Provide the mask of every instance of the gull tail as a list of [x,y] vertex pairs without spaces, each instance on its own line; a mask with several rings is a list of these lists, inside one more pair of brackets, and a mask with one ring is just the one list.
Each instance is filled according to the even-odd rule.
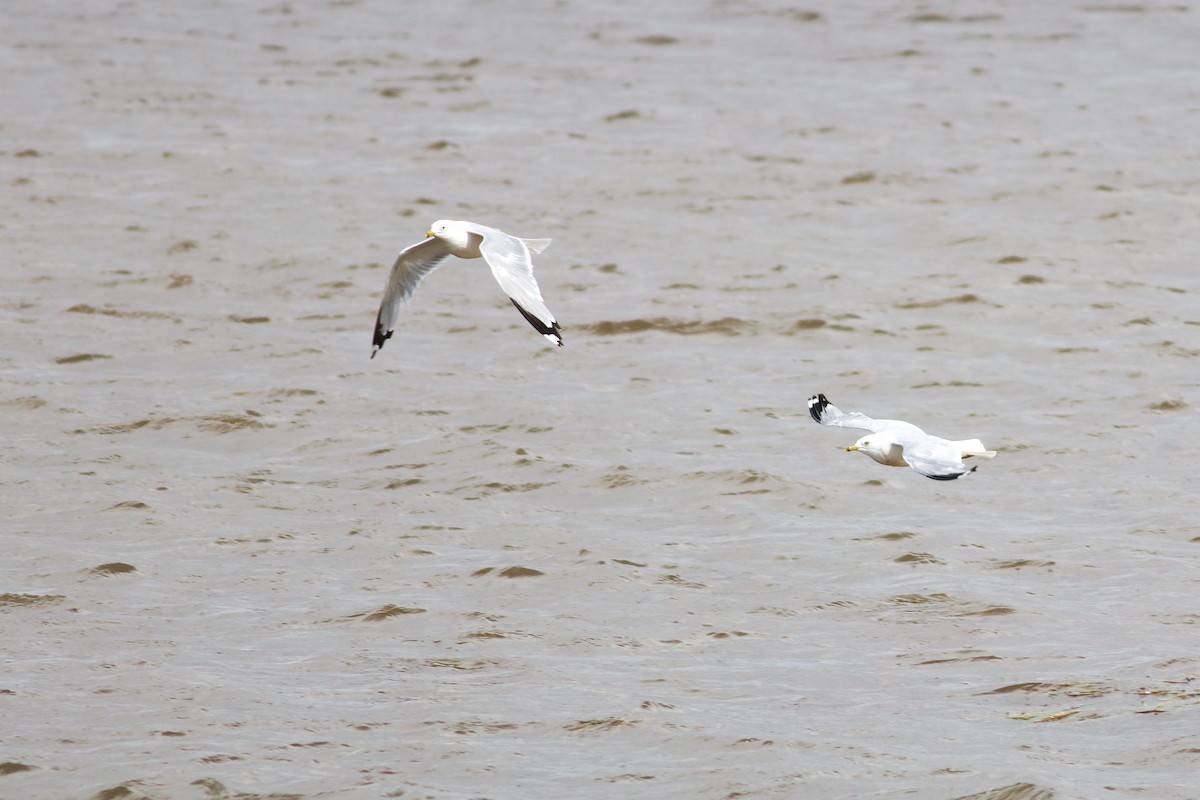
[[979,439],[972,439],[952,442],[960,449],[963,458],[973,457],[988,458],[994,458],[997,452],[987,450]]
[[520,239],[526,246],[532,254],[539,254],[545,250],[550,244],[552,240],[550,239],[524,239]]

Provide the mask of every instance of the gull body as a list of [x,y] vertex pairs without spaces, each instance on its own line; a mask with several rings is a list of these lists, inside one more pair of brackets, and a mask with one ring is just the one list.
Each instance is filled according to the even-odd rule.
[[814,420],[823,425],[860,429],[871,431],[845,450],[849,452],[861,452],[880,464],[897,467],[910,467],[920,474],[935,480],[952,480],[974,471],[976,467],[966,467],[962,460],[973,457],[992,458],[997,454],[986,449],[979,439],[949,440],[928,434],[913,424],[897,420],[874,419],[858,412],[843,412],[829,402],[822,393],[808,399],[809,411]]
[[561,347],[563,343],[555,317],[545,305],[532,271],[531,254],[541,253],[550,243],[551,239],[524,239],[478,223],[453,220],[438,220],[430,227],[425,239],[402,250],[393,265],[378,313],[374,329],[372,358],[392,335],[403,303],[407,302],[423,278],[443,263],[451,255],[466,259],[483,258],[502,289],[529,323],[550,341]]

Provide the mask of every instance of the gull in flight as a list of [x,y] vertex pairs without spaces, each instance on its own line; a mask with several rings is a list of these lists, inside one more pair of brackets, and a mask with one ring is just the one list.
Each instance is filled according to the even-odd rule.
[[435,269],[450,255],[466,259],[482,257],[491,269],[493,276],[518,310],[533,327],[550,341],[561,347],[563,342],[556,319],[546,306],[532,272],[531,253],[541,253],[550,243],[551,239],[522,239],[490,227],[467,221],[440,220],[433,223],[425,239],[402,250],[392,268],[374,328],[372,358],[392,335],[401,305],[408,300],[423,278]]
[[816,422],[825,425],[865,430],[870,432],[845,450],[861,452],[881,464],[898,467],[909,466],[918,473],[935,480],[953,480],[974,471],[977,467],[966,468],[962,459],[973,457],[992,458],[997,453],[987,450],[979,439],[953,441],[930,435],[911,423],[896,420],[874,419],[858,412],[844,412],[831,404],[822,393],[808,399],[809,412]]

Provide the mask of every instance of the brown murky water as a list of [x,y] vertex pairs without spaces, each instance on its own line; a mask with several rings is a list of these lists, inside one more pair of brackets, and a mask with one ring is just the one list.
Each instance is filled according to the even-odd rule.
[[[3,514],[0,798],[603,798],[1198,798],[1200,551],[1195,455],[1200,276],[1191,244],[1200,215],[1196,11],[1184,4],[633,2],[256,3],[12,2],[0,12],[4,264],[0,265],[0,498]],[[390,260],[438,217],[468,218],[555,243],[535,264],[567,346],[552,348],[514,312],[479,262],[452,262],[428,280],[380,357],[369,361],[371,326]],[[815,426],[803,405],[818,390],[846,409],[910,420],[946,437],[978,437],[1001,453],[969,479],[942,484],[841,451],[857,434]]]

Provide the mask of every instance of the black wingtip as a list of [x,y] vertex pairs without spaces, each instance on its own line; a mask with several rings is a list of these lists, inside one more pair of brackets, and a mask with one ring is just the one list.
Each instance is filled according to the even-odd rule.
[[808,404],[809,412],[814,421],[821,423],[823,414],[829,402],[823,393],[819,394],[808,399]]
[[551,339],[556,343],[558,347],[563,347],[564,344],[557,321],[554,321],[549,325],[547,325],[539,319],[528,312],[516,301],[511,298],[510,299],[514,306],[532,326],[536,330],[541,334]]
[[377,320],[373,338],[373,349],[371,355],[372,360],[378,352],[383,346],[386,341],[392,336],[392,331],[384,331]]
[[960,473],[947,474],[943,475],[927,475],[930,479],[943,481],[956,480],[977,470],[978,466],[974,466]]

